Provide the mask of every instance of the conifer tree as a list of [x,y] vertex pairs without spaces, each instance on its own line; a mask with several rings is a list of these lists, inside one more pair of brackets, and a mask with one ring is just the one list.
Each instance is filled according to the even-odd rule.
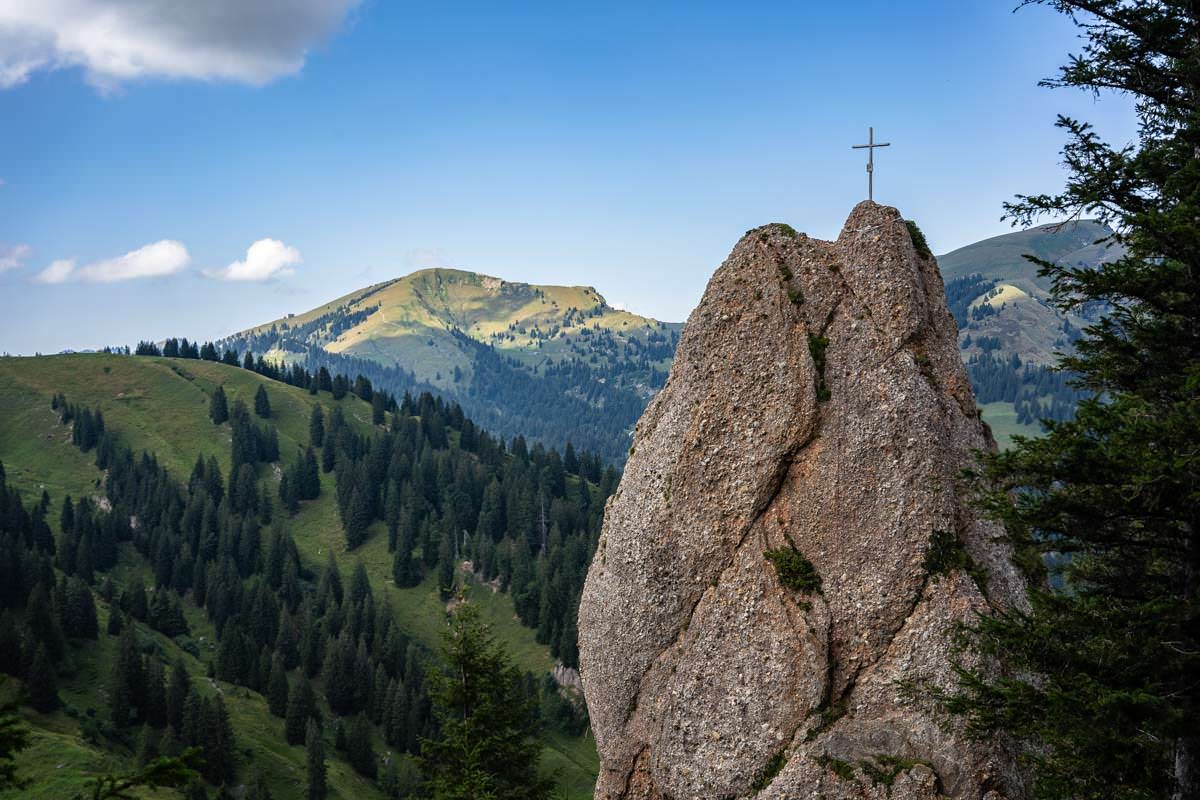
[[356,488],[351,494],[349,503],[343,519],[343,525],[348,549],[352,550],[366,541],[371,517],[368,498],[365,491]]
[[44,713],[54,710],[60,703],[57,691],[57,682],[55,669],[44,645],[39,644],[30,665],[26,681],[31,705],[37,710]]
[[117,658],[110,684],[109,698],[111,720],[115,726],[122,727],[143,719],[146,692],[143,662],[138,648],[134,624],[127,624],[123,628],[118,646]]
[[310,417],[309,432],[309,444],[310,448],[318,448],[323,445],[325,432],[323,411],[319,403],[314,403]]
[[320,495],[320,477],[314,449],[310,446],[305,452],[300,473],[300,488],[303,499],[314,500]]
[[226,422],[229,418],[229,413],[227,401],[223,386],[218,385],[211,396],[209,414],[213,423],[218,425]]
[[268,686],[267,699],[270,713],[281,718],[286,716],[288,708],[289,686],[286,672],[283,667],[282,660],[277,655],[272,661],[272,666]]
[[1032,0],[1067,14],[1081,28],[1083,47],[1047,85],[1117,92],[1130,99],[1140,128],[1133,144],[1110,146],[1086,123],[1062,115],[1057,122],[1069,138],[1062,154],[1069,173],[1062,193],[1019,197],[1006,210],[1017,224],[1090,215],[1112,226],[1114,250],[1096,266],[1037,261],[1061,311],[1098,306],[1106,311],[1061,363],[1089,393],[1072,421],[1048,423],[1044,438],[1019,441],[1012,450],[986,458],[977,486],[984,509],[1004,523],[1033,579],[1029,611],[1013,609],[982,621],[970,632],[970,644],[1003,667],[996,673],[962,668],[962,691],[948,701],[979,736],[1009,735],[1026,744],[1039,798],[1198,798],[1200,782],[1200,500],[1200,197],[1200,7],[1175,0]]
[[484,797],[506,800],[549,798],[553,785],[538,773],[540,745],[532,735],[536,728],[536,713],[522,688],[520,675],[502,644],[498,643],[472,603],[465,603],[457,609],[443,643],[444,670],[431,668],[428,678],[439,730],[437,737],[421,739],[421,763],[431,795],[436,800],[467,800]]
[[300,500],[298,488],[293,480],[294,476],[294,471],[288,470],[281,477],[279,487],[280,502],[288,513],[293,515],[299,511],[299,504]]
[[165,674],[161,664],[157,659],[148,659],[144,670],[146,690],[145,709],[143,716],[144,721],[155,728],[162,728],[167,723],[167,704],[165,678]]
[[351,580],[349,598],[351,604],[357,605],[362,603],[365,599],[371,595],[371,589],[366,569],[361,561],[356,561]]
[[34,645],[44,646],[51,662],[56,664],[61,661],[64,650],[63,635],[44,584],[39,583],[30,594],[26,607],[26,625]]
[[236,765],[234,759],[235,740],[229,716],[221,696],[217,694],[204,702],[202,739],[204,758],[203,774],[213,783],[220,784],[232,781],[236,774]]
[[181,659],[177,659],[172,668],[171,676],[166,695],[167,722],[178,736],[182,734],[185,705],[191,691],[191,681],[185,665]]
[[268,395],[264,385],[260,383],[256,391],[254,402],[254,411],[257,416],[264,419],[270,418],[271,414],[271,408]]
[[448,600],[454,592],[455,574],[455,562],[454,537],[450,530],[444,530],[441,537],[438,550],[438,582],[439,592],[443,601]]
[[306,746],[307,788],[306,796],[307,800],[325,800],[327,793],[325,756],[323,739],[320,729],[315,722],[310,720],[307,725],[305,740]]
[[307,727],[313,719],[318,719],[316,697],[311,684],[304,676],[291,690],[288,702],[285,725],[285,737],[288,743],[294,745],[304,744]]
[[353,768],[360,774],[373,780],[377,775],[377,763],[372,741],[371,726],[364,715],[359,714],[352,720],[346,738],[346,749],[347,759]]

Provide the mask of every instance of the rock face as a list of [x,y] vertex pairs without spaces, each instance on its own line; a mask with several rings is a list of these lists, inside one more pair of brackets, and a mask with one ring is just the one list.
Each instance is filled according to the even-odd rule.
[[[1020,796],[1017,775],[1000,749],[968,742],[932,712],[922,692],[903,691],[903,685],[953,685],[949,661],[952,627],[991,607],[1023,602],[1023,586],[995,527],[978,519],[956,496],[955,481],[974,450],[995,447],[979,416],[956,346],[956,332],[933,256],[918,253],[898,211],[866,201],[855,208],[836,242],[817,241],[778,224],[749,231],[716,273],[686,327],[669,380],[642,417],[620,488],[611,501],[579,611],[581,674],[601,760],[597,799],[951,797]],[[821,587],[798,589],[766,554],[794,550],[815,568]],[[970,563],[975,569],[942,568],[947,563]]]

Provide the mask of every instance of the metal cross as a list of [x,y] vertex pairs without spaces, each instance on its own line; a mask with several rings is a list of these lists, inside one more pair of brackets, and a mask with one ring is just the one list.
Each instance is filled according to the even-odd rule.
[[852,149],[868,149],[868,161],[866,167],[868,179],[869,200],[873,201],[873,148],[890,146],[890,143],[875,143],[873,137],[873,127],[869,127],[869,135],[867,144],[852,145]]

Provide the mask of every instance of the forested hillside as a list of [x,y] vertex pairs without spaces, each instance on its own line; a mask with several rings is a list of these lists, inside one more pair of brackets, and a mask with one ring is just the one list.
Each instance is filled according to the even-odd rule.
[[438,737],[426,675],[437,666],[448,604],[475,603],[525,675],[518,690],[542,745],[542,765],[570,796],[588,796],[596,762],[577,695],[553,682],[551,666],[575,664],[575,604],[615,474],[592,455],[499,441],[467,419],[460,408],[429,396],[393,398],[366,380],[288,371],[294,386],[258,373],[256,360],[248,361],[174,342],[175,357],[92,355],[0,360],[0,460],[4,465],[0,569],[4,574],[0,634],[5,643],[6,696],[23,698],[35,737],[16,765],[32,782],[20,796],[70,797],[88,776],[111,766],[130,766],[193,744],[204,748],[207,785],[269,790],[275,797],[302,796],[313,741],[305,742],[308,720],[315,722],[328,760],[329,796],[404,797],[418,784],[422,739]]
[[1085,220],[1061,225],[1045,225],[977,242],[937,258],[945,283],[948,304],[960,328],[959,344],[977,399],[1003,445],[1012,433],[1037,434],[1040,419],[1064,420],[1072,417],[1082,395],[1070,385],[1068,375],[1053,370],[1058,354],[1070,352],[1085,328],[1097,321],[1106,309],[1086,303],[1067,312],[1052,305],[1050,283],[1027,256],[1069,266],[1093,266],[1116,257],[1121,250],[1099,243],[1112,232],[1094,221]]
[[335,373],[362,374],[393,394],[431,390],[459,403],[476,423],[506,438],[519,435],[561,448],[569,441],[616,464],[624,460],[631,430],[649,398],[664,383],[682,325],[657,321],[613,307],[592,287],[537,286],[454,269],[429,269],[365,288],[319,307],[244,331],[217,344],[265,355],[274,362],[300,363],[312,372],[323,366]]

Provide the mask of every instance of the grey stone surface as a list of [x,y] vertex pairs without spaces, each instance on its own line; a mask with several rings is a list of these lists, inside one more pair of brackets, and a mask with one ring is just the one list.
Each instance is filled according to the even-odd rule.
[[[991,607],[1023,602],[1023,586],[996,528],[980,520],[957,498],[955,481],[976,450],[995,446],[978,417],[935,261],[917,254],[898,211],[867,202],[855,207],[836,243],[815,240],[777,224],[749,231],[714,275],[686,327],[669,380],[640,420],[626,471],[610,505],[579,610],[581,675],[601,760],[597,799],[747,797],[901,798],[1019,796],[1018,777],[1000,749],[970,742],[898,687],[903,680],[950,685],[950,633],[953,625]],[[985,588],[963,572],[930,576],[922,565],[933,532],[950,531],[987,575]],[[788,590],[764,552],[793,547],[813,563],[823,583],[821,593]],[[889,787],[873,781],[862,762],[902,765]],[[828,340],[822,370],[809,344],[816,336]],[[772,762],[783,765],[770,781],[761,778]]]

